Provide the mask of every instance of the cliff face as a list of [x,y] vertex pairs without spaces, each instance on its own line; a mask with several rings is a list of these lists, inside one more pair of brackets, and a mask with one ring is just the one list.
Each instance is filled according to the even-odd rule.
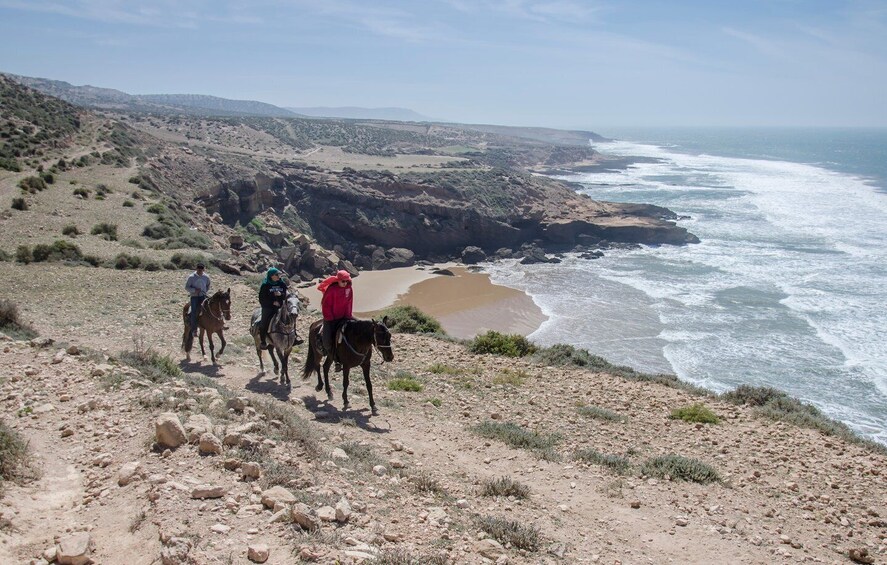
[[349,171],[341,174],[278,166],[275,176],[260,174],[249,180],[227,180],[219,183],[201,195],[200,200],[210,213],[218,212],[227,224],[246,223],[257,214],[269,209],[275,210],[285,223],[295,224],[327,247],[339,246],[353,252],[366,245],[409,249],[419,257],[457,257],[466,246],[478,246],[489,254],[501,248],[517,248],[528,242],[537,242],[542,248],[563,249],[578,245],[593,245],[602,240],[627,243],[680,244],[694,242],[696,238],[673,222],[674,214],[664,208],[629,204],[600,203],[578,195],[560,183],[511,172],[501,173],[496,181],[473,174],[460,178],[403,178],[391,174]]

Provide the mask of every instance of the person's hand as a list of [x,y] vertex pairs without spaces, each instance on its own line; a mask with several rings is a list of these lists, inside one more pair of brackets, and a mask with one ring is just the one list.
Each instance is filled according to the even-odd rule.
[[280,304],[280,303],[276,301],[274,302],[273,303],[274,306],[278,306],[279,308]]

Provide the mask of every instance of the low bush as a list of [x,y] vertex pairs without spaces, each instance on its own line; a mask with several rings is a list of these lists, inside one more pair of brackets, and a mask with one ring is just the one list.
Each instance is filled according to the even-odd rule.
[[104,239],[110,241],[116,241],[118,238],[118,229],[117,225],[106,222],[102,222],[93,226],[90,233],[93,235],[98,235]]
[[114,268],[119,270],[138,269],[142,266],[142,261],[141,257],[121,252],[112,260]]
[[480,493],[483,496],[497,497],[498,496],[506,497],[511,496],[518,499],[525,499],[529,497],[530,492],[530,488],[526,485],[514,480],[508,476],[498,478],[485,481],[482,485]]
[[501,441],[512,447],[532,450],[545,459],[557,459],[556,453],[552,450],[560,442],[561,438],[558,434],[550,434],[544,435],[527,430],[516,424],[509,422],[496,422],[488,420],[472,428],[480,436]]
[[82,187],[78,187],[73,190],[73,195],[78,196],[82,197],[81,198],[85,199],[89,198],[89,196],[91,192],[90,190]]
[[741,385],[737,389],[721,394],[719,399],[739,405],[745,404],[751,406],[757,415],[778,421],[782,421],[798,426],[817,430],[824,434],[839,437],[849,442],[861,445],[875,452],[887,454],[887,446],[872,440],[861,437],[846,425],[824,415],[815,407],[790,396],[786,393],[777,389],[769,387],[758,387],[747,385]]
[[193,230],[179,232],[179,235],[169,238],[166,242],[154,244],[152,247],[159,249],[185,249],[189,248],[204,249],[208,249],[212,247],[212,242],[210,238],[204,234]]
[[437,362],[434,362],[428,369],[431,373],[435,374],[458,375],[464,372],[462,369]]
[[697,403],[692,405],[674,409],[670,415],[670,419],[678,419],[687,422],[694,423],[717,424],[721,421],[716,414],[703,404]]
[[183,379],[185,375],[176,362],[168,355],[161,354],[151,348],[146,348],[138,344],[134,349],[123,351],[119,356],[120,361],[135,368],[151,381],[157,383],[178,379]]
[[617,455],[605,454],[593,449],[589,448],[576,451],[574,457],[576,460],[606,467],[620,474],[626,474],[630,472],[632,467],[631,463],[627,458]]
[[420,392],[424,389],[424,385],[420,382],[411,374],[405,371],[398,371],[395,377],[387,382],[387,389],[395,391]]
[[11,429],[2,421],[0,421],[0,487],[6,481],[10,481],[19,478],[23,470],[28,467],[29,462],[28,445],[15,430]]
[[166,211],[166,207],[159,203],[150,204],[146,209],[147,212],[155,214],[161,214]]
[[721,479],[717,471],[707,464],[698,460],[677,455],[670,454],[650,459],[644,462],[640,469],[642,475],[695,482],[705,484],[713,482],[719,482]]
[[157,239],[157,240],[171,237],[175,235],[176,231],[174,227],[168,225],[157,223],[151,223],[143,229],[142,235],[151,239]]
[[602,408],[594,406],[579,406],[576,410],[580,415],[592,418],[609,421],[623,422],[627,419],[618,413]]
[[518,387],[522,385],[529,375],[525,370],[515,370],[506,368],[493,377],[492,382],[493,384],[504,385],[508,385]]
[[507,335],[491,330],[485,334],[477,336],[467,344],[470,352],[477,354],[494,354],[512,357],[523,357],[532,354],[536,351],[536,347],[523,336],[516,334]]
[[30,176],[20,180],[18,184],[22,191],[28,193],[35,193],[46,189],[47,187],[46,183],[43,178],[36,176]]
[[536,525],[490,516],[486,516],[477,518],[477,527],[504,545],[528,551],[537,551],[541,541],[541,531]]
[[12,199],[11,208],[20,211],[25,211],[29,209],[27,202],[23,197],[15,197]]
[[123,207],[134,207],[134,203],[132,200],[126,199],[128,200],[124,200],[124,201],[122,204]]
[[64,226],[62,230],[62,234],[66,236],[72,237],[76,237],[82,233],[79,229],[75,224],[69,224]]
[[103,184],[98,184],[95,189],[97,197],[102,196],[103,197],[113,192],[107,185]]
[[0,299],[0,331],[1,331],[13,337],[24,339],[30,339],[37,336],[37,332],[27,323],[21,317],[18,308],[16,304],[7,299]]
[[419,471],[409,476],[408,480],[419,492],[432,494],[442,496],[447,493],[438,480],[427,472],[423,471]]
[[391,307],[383,311],[383,316],[388,316],[388,327],[392,332],[417,334],[418,333],[424,333],[441,334],[445,333],[440,324],[435,318],[426,314],[414,306],[405,305]]
[[16,257],[16,261],[25,264],[30,264],[33,260],[33,255],[32,251],[30,247],[26,245],[21,245],[17,247],[15,257]]
[[446,565],[451,562],[446,553],[427,555],[429,554],[415,555],[403,548],[396,547],[385,549],[372,560],[373,565]]
[[202,263],[209,264],[209,260],[205,257],[203,255],[191,253],[183,253],[179,252],[174,254],[170,257],[170,261],[176,268],[183,269],[194,269],[198,263]]
[[33,262],[73,261],[79,261],[84,258],[78,246],[65,240],[57,240],[50,244],[36,244],[31,252]]

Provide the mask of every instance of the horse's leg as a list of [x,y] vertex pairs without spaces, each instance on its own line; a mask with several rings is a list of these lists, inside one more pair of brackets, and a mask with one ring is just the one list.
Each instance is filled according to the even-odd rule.
[[199,326],[199,341],[202,355],[205,359],[206,355],[204,347],[204,335],[207,331],[201,326]]
[[347,366],[343,366],[343,391],[342,395],[343,403],[343,411],[347,411],[349,407],[349,403],[347,393],[348,388],[349,384],[349,374],[350,370]]
[[219,351],[217,356],[221,356],[223,353],[226,345],[226,341],[224,337],[223,330],[219,328],[218,332],[219,338],[221,342],[221,346]]
[[214,349],[213,332],[207,332],[207,336],[209,344],[211,360],[213,365],[217,365],[215,353]]
[[333,358],[330,354],[326,359],[323,366],[324,386],[328,399],[332,401],[333,397],[329,380],[329,374],[330,368],[333,362]]
[[260,345],[258,340],[254,339],[255,347],[256,351],[260,364],[260,374],[264,375],[265,371],[264,369],[263,358],[262,350],[260,349]]
[[279,367],[278,360],[274,353],[275,349],[273,346],[268,349],[269,355],[273,362],[273,372],[276,376],[279,372]]
[[281,364],[282,366],[280,378],[280,383],[289,385],[290,383],[288,372],[288,362],[289,352],[288,350],[284,352],[278,352],[281,357]]
[[365,382],[365,385],[368,393],[371,410],[372,414],[375,415],[378,413],[375,404],[373,395],[372,384],[370,378],[370,366],[371,362],[369,356],[361,365]]

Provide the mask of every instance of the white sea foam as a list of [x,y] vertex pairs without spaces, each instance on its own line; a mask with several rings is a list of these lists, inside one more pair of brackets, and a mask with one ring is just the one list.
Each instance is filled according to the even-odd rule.
[[642,367],[660,364],[663,357],[680,377],[721,391],[742,383],[775,386],[810,401],[828,413],[881,440],[887,441],[887,283],[887,195],[872,189],[867,180],[807,164],[679,153],[660,147],[618,142],[606,146],[607,153],[660,158],[660,162],[636,163],[625,171],[584,173],[566,178],[588,184],[586,192],[595,199],[652,202],[692,216],[682,224],[703,239],[701,244],[682,247],[664,246],[626,252],[610,252],[603,260],[587,261],[571,257],[559,265],[493,267],[495,281],[529,291],[550,320],[530,337],[546,344],[567,341],[620,362]]

